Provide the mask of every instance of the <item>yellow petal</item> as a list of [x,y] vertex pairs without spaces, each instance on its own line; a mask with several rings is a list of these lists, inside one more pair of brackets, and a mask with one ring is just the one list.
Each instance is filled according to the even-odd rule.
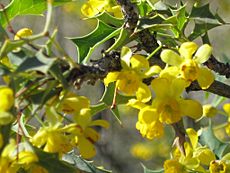
[[130,48],[128,47],[124,47],[126,46],[122,47],[121,54],[121,65],[123,69],[127,69],[130,68],[130,60],[132,56],[132,52]]
[[136,93],[137,100],[139,100],[145,103],[146,102],[148,102],[151,98],[151,92],[149,88],[146,84],[143,83],[142,82],[138,88],[137,92]]
[[24,37],[24,38],[32,35],[33,33],[31,29],[27,28],[23,28],[19,30],[16,34],[14,38],[14,40],[19,40]]
[[202,67],[200,68],[199,69],[198,76],[197,80],[199,85],[202,89],[206,89],[209,88],[210,85],[214,82],[215,78],[212,72],[208,68]]
[[106,85],[107,87],[109,83],[116,81],[120,73],[121,72],[109,72],[104,80],[105,87]]
[[170,88],[171,93],[172,91],[171,96],[175,98],[176,98],[180,96],[185,89],[186,87],[186,81],[184,79],[180,78],[174,78],[176,79],[172,80]]
[[174,66],[169,66],[171,67],[168,67],[164,69],[160,72],[160,77],[163,78],[169,78],[173,79],[179,75],[180,73],[180,71],[178,67]]
[[6,125],[10,123],[14,120],[14,116],[10,113],[8,112],[0,111],[0,125]]
[[118,18],[123,18],[123,14],[121,8],[121,6],[118,5],[114,6],[111,8],[109,8],[111,9],[106,11],[114,13],[114,16]]
[[96,155],[96,151],[94,146],[90,141],[83,137],[82,137],[78,139],[78,147],[83,158],[88,159],[89,159]]
[[199,64],[206,62],[209,58],[212,52],[212,47],[210,45],[206,44],[205,44],[201,46],[197,51],[195,55],[195,61]]
[[138,121],[148,124],[151,124],[152,122],[157,120],[158,118],[157,114],[156,113],[156,109],[150,106],[146,106],[145,108],[141,109],[138,115]]
[[108,121],[102,120],[95,120],[91,122],[90,125],[91,126],[100,126],[105,128],[109,128],[109,126],[110,126]]
[[181,99],[180,102],[180,107],[183,115],[189,116],[190,117],[194,119],[198,119],[202,116],[203,112],[202,107],[200,103],[194,100],[185,100]]
[[194,54],[198,47],[196,43],[192,42],[186,42],[184,43],[180,46],[179,51],[181,56],[187,59],[191,59],[193,54]]
[[225,112],[226,112],[229,117],[230,115],[230,103],[225,103],[227,104],[224,104],[223,108]]
[[156,65],[153,65],[155,66],[151,66],[144,74],[144,77],[147,78],[152,77],[154,75],[159,74],[162,70],[160,66]]
[[156,97],[161,98],[165,96],[166,94],[167,92],[168,94],[168,88],[170,83],[169,82],[166,78],[158,78],[154,79],[151,83],[151,86],[153,89],[156,95]]
[[209,165],[211,161],[216,160],[215,154],[208,148],[206,147],[198,147],[194,153],[194,156],[198,158],[202,164],[209,166],[207,165]]
[[203,105],[203,115],[209,118],[211,118],[215,116],[216,114],[217,116],[218,110],[210,104],[205,104],[207,105]]
[[90,140],[91,143],[94,143],[98,141],[100,137],[100,135],[97,131],[92,128],[86,128],[84,134],[87,139]]
[[14,102],[14,95],[13,90],[7,87],[0,87],[0,111],[4,111],[3,112],[7,111],[13,106]]
[[189,138],[193,148],[194,150],[196,148],[198,141],[198,136],[197,132],[193,129],[192,128],[188,128],[187,130],[186,128],[186,132]]
[[34,162],[38,162],[38,158],[35,153],[34,153],[30,151],[20,151],[18,156],[19,158],[18,157],[18,162],[16,163],[23,164],[29,164]]
[[183,61],[183,59],[175,52],[169,49],[164,50],[162,51],[160,56],[161,56],[162,61],[170,65],[175,66],[179,66]]
[[135,99],[130,99],[127,104],[127,105],[137,109],[142,109],[147,106],[147,105],[140,101]]
[[149,68],[149,63],[147,59],[143,56],[136,54],[137,55],[133,55],[130,60],[131,66],[133,69],[137,69],[138,71],[140,70],[147,71],[145,70]]

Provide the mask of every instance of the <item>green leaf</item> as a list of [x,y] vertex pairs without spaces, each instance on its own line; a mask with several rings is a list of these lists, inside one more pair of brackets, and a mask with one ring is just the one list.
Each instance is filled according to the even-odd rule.
[[47,153],[38,148],[34,147],[33,148],[34,150],[39,159],[39,160],[38,164],[45,168],[50,173],[62,173],[66,172],[67,173],[72,173],[76,172],[76,169],[68,163],[64,161],[59,160],[59,158],[58,154]]
[[20,128],[18,123],[14,125],[13,125],[11,129],[17,133],[19,132],[20,135],[24,135],[24,136],[29,138],[30,136],[26,128],[26,118],[25,114],[22,114],[19,121],[20,125]]
[[229,143],[225,143],[221,141],[218,139],[217,138],[214,134],[211,123],[210,124],[207,128],[203,129],[202,128],[202,133],[200,137],[200,141],[199,142],[203,145],[205,145],[209,147],[216,155],[220,160],[225,154],[230,152],[230,145]]
[[111,83],[107,86],[109,87],[106,87],[103,95],[101,101],[107,105],[109,108],[110,106],[110,109],[113,114],[120,124],[121,124],[120,116],[117,106],[116,106],[112,108],[111,107],[113,104],[113,102],[115,90],[116,86],[115,88],[115,83]]
[[176,10],[172,10],[173,15],[176,16],[176,26],[178,30],[183,31],[183,30],[185,27],[186,21],[187,23],[186,9],[186,5],[183,6]]
[[49,70],[50,74],[55,78],[56,78],[56,80],[60,81],[60,82],[65,90],[68,86],[68,81],[67,83],[66,79],[63,74],[58,63],[54,63]]
[[157,170],[151,170],[147,168],[142,164],[141,164],[144,170],[144,173],[163,173],[165,171],[163,169]]
[[113,37],[119,34],[120,29],[117,29],[106,24],[98,20],[97,27],[90,33],[89,34],[82,37],[69,38],[75,43],[76,47],[77,45],[78,55],[78,62],[80,63],[84,62],[85,63],[88,61],[89,57],[95,48],[97,46],[103,43]]
[[148,15],[153,9],[151,6],[153,4],[150,4],[145,1],[139,1],[137,4],[137,6],[139,13],[141,17]]
[[1,25],[0,23],[0,47],[1,47],[3,42],[4,42],[7,37],[7,34]]
[[218,26],[219,26],[223,25],[218,22],[216,23],[217,22],[211,23],[207,23],[199,22],[198,24],[198,21],[195,25],[195,27],[193,31],[189,37],[188,36],[189,40],[193,41],[191,40],[193,40],[200,36],[204,35],[209,30]]
[[139,32],[145,29],[157,30],[162,29],[168,29],[173,26],[171,25],[173,24],[167,24],[169,23],[163,24],[163,23],[165,20],[165,18],[161,15],[158,14],[150,18],[143,18],[139,19],[138,25],[135,31],[135,32]]
[[99,168],[98,168],[91,163],[93,162],[87,161],[83,159],[79,156],[75,155],[74,152],[70,152],[72,153],[65,154],[63,157],[63,160],[67,161],[69,163],[80,170],[88,173],[111,173],[111,171],[106,170]]
[[117,92],[116,94],[115,103],[116,105],[113,105],[116,107],[111,108],[111,107],[114,103],[113,104],[114,100],[114,93],[116,92],[115,90],[116,86],[115,88],[115,83],[110,83],[105,89],[104,93],[101,99],[101,102],[105,104],[108,107],[106,108],[110,108],[110,110],[113,114],[120,124],[121,124],[121,121],[119,111],[117,105],[121,104],[126,104],[130,98],[131,99],[135,97],[130,96],[126,96],[122,95]]
[[130,35],[129,31],[126,29],[122,27],[120,30],[120,34],[119,34],[118,38],[116,38],[114,43],[110,48],[105,51],[107,52],[111,52],[109,51],[115,50],[122,47],[122,46],[126,44],[129,39]]
[[90,106],[91,114],[92,115],[94,115],[108,108],[108,106],[103,102],[101,103],[96,104],[98,105],[92,105]]
[[[7,21],[5,16],[6,13],[7,17],[10,21],[17,16],[28,15],[40,15],[46,10],[47,4],[47,0],[12,0],[11,2],[5,9],[5,15],[4,13],[4,12],[0,11],[0,24],[4,27],[7,25]],[[68,2],[70,2],[73,0],[55,0],[53,4],[54,6],[58,6]]]
[[5,40],[5,41],[2,46],[0,50],[0,58],[4,57],[5,56],[10,52],[14,50],[16,50],[16,48],[20,47],[27,42],[24,40],[11,40],[13,41],[9,40]]
[[46,74],[56,60],[56,58],[52,58],[46,57],[40,50],[36,55],[35,57],[27,57],[19,66],[16,71],[16,73],[20,72],[31,71],[39,71]]
[[190,18],[197,18],[195,17],[204,18],[208,18],[215,19],[215,17],[210,11],[209,5],[210,5],[209,3],[205,5],[200,7],[193,6],[190,16]]
[[88,19],[90,19],[95,18],[102,22],[112,26],[119,27],[121,27],[124,23],[124,19],[117,18],[111,15],[105,11],[103,13],[99,13],[99,14],[91,18]]

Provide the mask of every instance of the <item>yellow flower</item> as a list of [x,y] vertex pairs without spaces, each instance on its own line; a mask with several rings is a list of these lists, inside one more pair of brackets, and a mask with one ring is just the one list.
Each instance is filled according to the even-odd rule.
[[227,167],[227,166],[223,161],[217,160],[215,160],[211,162],[209,168],[210,173],[227,173],[228,172]]
[[163,125],[158,119],[158,117],[156,109],[155,109],[150,106],[146,106],[145,108],[141,109],[138,115],[138,121],[136,124],[136,128],[139,130],[143,137],[147,137],[145,138],[150,139],[157,138],[163,136],[164,132],[163,129]]
[[19,30],[16,34],[14,38],[14,40],[19,40],[23,38],[24,37],[25,38],[32,35],[33,33],[31,29],[27,28],[23,28]]
[[0,112],[5,112],[9,110],[14,104],[14,95],[13,90],[7,87],[3,87],[5,86],[1,87],[0,88]]
[[104,80],[106,87],[109,83],[117,81],[116,82],[116,87],[125,94],[128,95],[136,95],[137,99],[143,102],[148,102],[151,98],[151,92],[148,86],[142,82],[142,80],[160,72],[161,68],[158,66],[151,66],[150,68],[148,60],[144,57],[140,55],[132,55],[132,53],[130,49],[126,47],[122,48],[121,56],[121,60],[122,70],[119,72],[110,72]]
[[81,109],[85,108],[89,108],[90,104],[90,103],[89,99],[83,96],[78,96],[77,94],[70,92],[68,92],[65,96],[62,92],[59,99],[60,101],[60,102],[58,106],[58,110],[65,113],[70,114],[76,114],[76,115],[80,113]]
[[[210,55],[211,55],[212,49],[208,44],[206,44],[202,45],[197,51],[198,46],[193,42],[186,42],[181,45],[181,46],[179,50],[180,55],[173,51],[168,49],[162,51],[161,55],[161,59],[166,63],[170,65],[178,67],[178,69],[182,78],[183,78],[189,82],[196,80],[198,81],[198,83],[202,89],[206,89],[212,84],[214,80],[214,76],[208,68],[201,66],[203,65],[200,65],[208,60]],[[196,54],[193,56],[194,52]]]
[[230,103],[227,103],[223,105],[223,108],[227,115],[230,117]]
[[73,143],[76,144],[79,150],[82,157],[88,159],[93,157],[94,155],[95,157],[96,151],[94,145],[94,143],[98,141],[100,137],[99,133],[92,128],[92,126],[99,126],[103,127],[108,128],[109,126],[108,122],[104,120],[92,120],[90,115],[89,114],[84,112],[83,114],[79,115],[79,117],[75,119],[77,123],[73,123],[68,125],[63,128],[64,131],[70,134],[71,134]]
[[202,114],[202,107],[199,102],[189,99],[184,100],[186,99],[181,98],[181,95],[184,90],[186,86],[186,82],[182,79],[178,78],[174,78],[174,79],[170,76],[168,77],[165,73],[164,76],[157,78],[152,81],[151,85],[156,95],[156,96],[152,103],[153,107],[155,107],[159,116],[159,118],[160,122],[170,124],[177,122],[181,119],[181,117],[185,115],[190,117],[194,119],[199,119]]
[[152,152],[154,152],[153,147],[155,146],[151,146],[144,143],[138,143],[134,145],[133,145],[130,151],[133,156],[140,159],[145,160],[150,160],[153,156],[154,153]]
[[184,169],[182,164],[181,164],[176,160],[166,160],[164,163],[164,173],[186,173]]
[[205,104],[207,105],[203,105],[203,115],[210,118],[215,117],[213,116],[217,115],[218,111],[216,108],[209,104]]
[[123,16],[122,12],[121,11],[121,7],[119,5],[118,6],[114,0],[88,0],[88,2],[87,2],[82,6],[81,11],[84,15],[88,17],[92,17],[101,12],[105,11],[113,13],[115,17],[122,18]]
[[32,144],[40,148],[42,147],[43,150],[47,152],[54,153],[58,153],[62,154],[67,152],[71,150],[73,147],[71,144],[69,139],[65,134],[63,130],[59,125],[60,124],[57,124],[53,126],[41,127],[35,135],[30,140]]
[[16,142],[14,140],[10,140],[9,144],[6,145],[3,150],[0,157],[0,173],[16,173],[18,168],[16,167],[12,164],[13,162],[14,157],[15,153],[14,154],[16,147]]

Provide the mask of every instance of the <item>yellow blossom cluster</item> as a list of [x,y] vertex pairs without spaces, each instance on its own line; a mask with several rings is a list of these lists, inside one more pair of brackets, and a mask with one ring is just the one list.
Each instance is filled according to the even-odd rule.
[[[136,96],[136,99],[129,100],[128,105],[140,110],[138,116],[138,120],[135,127],[139,130],[143,137],[150,139],[161,137],[164,133],[164,124],[172,124],[180,121],[183,116],[188,116],[194,119],[198,119],[202,116],[203,112],[201,104],[198,101],[190,99],[185,99],[182,97],[185,90],[193,81],[197,80],[202,89],[206,89],[211,85],[214,80],[214,77],[210,70],[202,66],[202,63],[206,62],[211,54],[212,48],[207,44],[203,45],[197,50],[198,46],[193,42],[184,42],[178,50],[179,54],[171,49],[164,49],[161,54],[161,59],[168,65],[163,69],[156,65],[150,67],[148,60],[144,56],[137,54],[133,54],[129,48],[124,47],[121,51],[121,60],[122,70],[119,72],[110,72],[104,80],[105,86],[112,82],[116,82],[116,88],[125,95],[131,95]],[[151,83],[151,87],[147,86],[142,80],[153,77],[154,77]],[[150,93],[152,88],[154,96]]]
[[198,134],[194,129],[190,128],[186,130],[187,134],[190,140],[190,143],[186,142],[184,143],[185,153],[182,153],[177,147],[173,152],[172,157],[170,160],[166,160],[164,163],[164,169],[165,173],[187,173],[192,171],[193,172],[198,172],[207,173],[206,168],[208,167],[210,173],[229,173],[230,169],[229,157],[227,153],[221,160],[217,160],[217,159],[214,153],[209,148],[198,143]]
[[122,18],[123,16],[122,12],[121,11],[121,7],[118,5],[117,4],[115,0],[88,0],[81,8],[81,13],[88,17],[92,17],[96,15],[101,12],[106,11],[113,14],[115,17]]
[[[59,98],[51,99],[50,103],[47,106],[46,112],[48,123],[46,126],[40,128],[37,132],[31,139],[31,143],[47,152],[54,153],[58,153],[61,155],[70,151],[75,147],[77,147],[82,157],[88,159],[93,157],[96,153],[94,143],[97,142],[100,136],[98,132],[94,130],[93,126],[99,126],[107,128],[109,127],[109,123],[104,120],[93,120],[91,115],[90,106],[90,101],[86,97],[75,95],[77,94],[70,92],[60,94]],[[71,122],[63,126],[63,120],[69,116]]]

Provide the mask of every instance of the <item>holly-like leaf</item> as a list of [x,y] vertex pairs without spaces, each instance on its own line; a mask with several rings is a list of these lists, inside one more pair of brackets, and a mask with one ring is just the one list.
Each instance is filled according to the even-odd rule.
[[[12,0],[10,4],[4,9],[4,12],[0,11],[0,23],[4,28],[7,24],[6,15],[9,21],[10,19],[10,21],[17,16],[28,15],[40,15],[46,10],[47,4],[47,0]],[[58,6],[68,2],[70,2],[73,0],[54,0],[53,6]]]
[[144,29],[149,29],[153,30],[162,29],[167,29],[171,27],[173,25],[171,24],[163,24],[163,23],[165,20],[165,18],[161,15],[158,14],[150,18],[142,18],[140,19],[137,27],[135,31],[135,32],[139,32],[143,30]]
[[209,30],[216,27],[223,25],[218,22],[213,21],[213,23],[207,23],[199,22],[199,24],[197,20],[197,24],[196,22],[195,27],[193,31],[189,37],[188,37],[191,41],[195,39],[200,36],[205,35],[208,31]]
[[195,27],[193,31],[189,37],[189,40],[193,40],[200,36],[204,35],[206,33],[211,29],[226,24],[222,18],[217,14],[214,15],[210,10],[209,5],[209,3],[203,6],[199,7],[194,6],[192,9],[191,13],[189,17],[189,20],[195,21]]
[[91,161],[87,161],[82,158],[81,157],[76,155],[77,154],[73,154],[75,153],[73,152],[66,154],[63,156],[63,160],[67,161],[67,162],[80,170],[85,172],[88,173],[110,173],[112,172],[104,169],[98,168],[97,167],[93,165]]
[[194,6],[193,7],[191,12],[190,17],[194,18],[198,17],[203,18],[208,18],[215,19],[215,17],[210,11],[209,5],[210,5],[209,3],[203,6],[198,7]]
[[[120,116],[119,111],[117,105],[122,104],[126,104],[130,98],[131,99],[135,97],[129,96],[125,96],[120,94],[116,91],[114,90],[116,90],[115,83],[110,83],[105,89],[104,93],[101,99],[101,103],[102,101],[107,107],[108,109],[109,107],[111,111],[116,118],[119,122],[121,124]],[[114,94],[116,94],[115,100],[115,104],[114,101]],[[118,93],[115,93],[116,92]],[[114,104],[116,105],[113,105]],[[111,107],[112,106],[114,107]]]
[[211,123],[210,124],[207,128],[203,129],[202,128],[202,133],[200,137],[200,141],[199,142],[203,145],[205,145],[209,147],[216,155],[220,160],[225,154],[230,152],[230,145],[229,143],[225,143],[221,141],[218,139],[217,138],[214,134]]
[[72,173],[76,172],[76,168],[75,170],[74,167],[68,163],[64,161],[59,160],[59,158],[58,154],[47,153],[38,148],[34,147],[33,148],[34,150],[39,159],[38,165],[39,164],[46,169],[50,173],[61,173],[65,172],[68,173]]
[[124,23],[124,19],[117,18],[111,15],[105,11],[103,13],[99,13],[99,14],[90,18],[90,19],[95,18],[102,22],[112,26],[119,27],[121,27]]
[[35,57],[29,57],[25,58],[25,59],[18,67],[16,71],[17,72],[34,71],[39,71],[45,73],[47,73],[53,64],[56,60],[56,58],[49,58],[42,54],[43,53],[39,51],[36,55]]
[[85,63],[88,61],[89,57],[95,48],[97,46],[103,43],[113,37],[119,34],[120,29],[117,29],[106,24],[98,20],[97,27],[90,33],[89,34],[82,37],[69,38],[75,43],[76,47],[77,45],[78,57],[78,62],[81,63]]

